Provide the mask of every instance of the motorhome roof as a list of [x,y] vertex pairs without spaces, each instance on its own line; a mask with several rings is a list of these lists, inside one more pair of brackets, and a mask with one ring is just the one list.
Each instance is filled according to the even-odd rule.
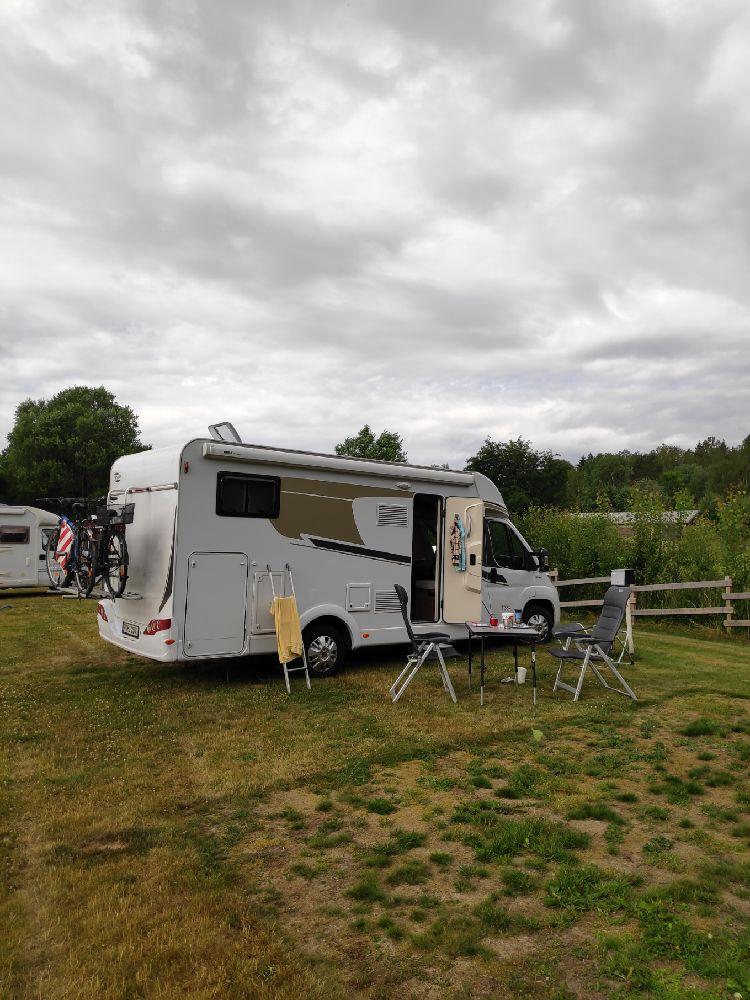
[[58,519],[56,515],[39,508],[27,505],[8,505],[0,502],[0,516],[23,516],[28,513],[33,515],[44,525],[57,523]]
[[209,460],[265,463],[271,465],[288,466],[348,473],[363,476],[381,476],[394,480],[427,482],[465,487],[475,485],[484,498],[505,508],[501,493],[491,481],[478,472],[465,472],[428,466],[400,463],[262,445],[239,443],[227,443],[211,438],[194,438],[182,445],[150,450],[119,458],[113,465],[113,489],[117,490],[121,474],[126,472],[131,486],[136,479],[145,477],[139,486],[157,483],[166,483],[172,480],[186,449],[192,446],[200,446],[203,456]]
[[433,467],[322,453],[260,445],[227,443],[202,439],[204,457],[219,460],[234,459],[240,461],[259,461],[271,464],[287,464],[317,468],[335,469],[391,478],[414,479],[469,485],[474,482],[474,473]]

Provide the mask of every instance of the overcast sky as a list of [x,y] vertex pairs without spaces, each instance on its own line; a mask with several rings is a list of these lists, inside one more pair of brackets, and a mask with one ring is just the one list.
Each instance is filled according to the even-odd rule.
[[401,431],[411,460],[461,465],[486,438],[524,437],[573,459],[590,450],[648,449],[663,440],[687,446],[712,433],[736,443],[750,432],[750,12],[745,0],[639,2],[399,0],[299,3],[284,0],[2,1],[0,15],[0,446],[21,399],[46,397],[71,384],[104,384],[138,413],[144,441],[160,446],[203,433],[208,422],[229,418],[248,442],[328,450],[366,422]]

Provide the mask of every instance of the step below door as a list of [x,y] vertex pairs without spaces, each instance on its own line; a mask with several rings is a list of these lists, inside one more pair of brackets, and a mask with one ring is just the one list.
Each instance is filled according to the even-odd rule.
[[184,652],[186,656],[229,656],[241,654],[245,645],[247,598],[247,574],[248,556],[243,553],[195,552],[188,559],[187,595]]

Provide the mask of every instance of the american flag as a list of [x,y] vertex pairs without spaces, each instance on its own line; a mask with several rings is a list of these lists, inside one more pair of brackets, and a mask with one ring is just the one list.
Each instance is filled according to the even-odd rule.
[[65,572],[70,556],[74,535],[71,524],[66,517],[62,517],[60,521],[60,529],[55,556],[56,560]]

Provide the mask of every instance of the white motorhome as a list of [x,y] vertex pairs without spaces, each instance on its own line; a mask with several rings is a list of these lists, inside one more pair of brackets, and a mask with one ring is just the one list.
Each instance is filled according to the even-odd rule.
[[[289,594],[291,568],[310,667],[317,674],[333,673],[349,650],[408,641],[393,584],[401,583],[410,595],[411,620],[442,629],[455,639],[466,638],[466,620],[482,620],[506,607],[521,610],[525,619],[547,630],[559,621],[559,600],[542,563],[510,521],[501,492],[481,474],[281,449],[223,440],[217,436],[119,458],[111,469],[109,504],[135,503],[134,520],[126,529],[130,573],[124,597],[99,601],[99,633],[105,640],[134,653],[162,661],[268,654],[276,650],[271,594]],[[464,534],[455,567],[449,541],[457,514]]]
[[47,539],[59,522],[56,515],[41,509],[29,506],[11,506],[0,503],[0,588],[49,587],[50,583],[47,572],[45,558],[45,548]]

